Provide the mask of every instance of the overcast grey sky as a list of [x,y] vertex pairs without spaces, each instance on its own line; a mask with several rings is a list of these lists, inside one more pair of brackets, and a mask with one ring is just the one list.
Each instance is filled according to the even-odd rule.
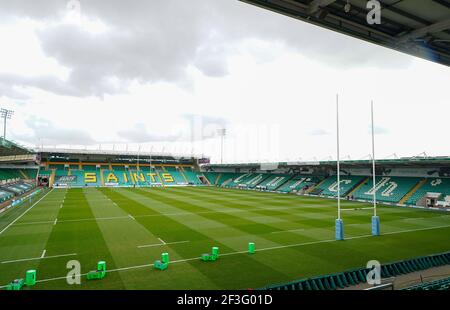
[[249,161],[322,159],[335,155],[335,93],[341,93],[342,155],[357,159],[370,154],[370,99],[375,100],[377,158],[395,153],[400,156],[412,156],[425,151],[430,155],[450,155],[450,144],[445,142],[449,132],[449,101],[450,69],[446,67],[357,40],[233,0],[141,0],[121,1],[81,0],[81,11],[68,9],[67,5],[78,1],[54,0],[31,1],[18,0],[0,2],[0,106],[17,111],[9,124],[8,137],[33,147],[37,144],[71,146],[87,145],[91,148],[121,148],[168,151],[178,153],[194,152],[211,156],[213,161],[219,161],[220,141],[216,134],[217,128],[226,127],[225,160],[229,162]]

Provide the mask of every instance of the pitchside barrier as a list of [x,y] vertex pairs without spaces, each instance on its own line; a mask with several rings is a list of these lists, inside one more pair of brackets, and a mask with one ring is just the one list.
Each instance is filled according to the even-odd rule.
[[[272,285],[261,289],[263,290],[335,290],[353,286],[364,283],[367,283],[367,276],[372,269],[367,268],[361,268],[334,274],[304,279],[284,284]],[[436,267],[450,264],[450,252],[420,257],[408,260],[385,264],[381,266],[381,278],[388,278]]]

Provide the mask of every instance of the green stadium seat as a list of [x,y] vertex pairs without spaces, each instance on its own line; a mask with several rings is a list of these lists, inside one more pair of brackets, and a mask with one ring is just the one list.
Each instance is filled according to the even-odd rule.
[[[345,196],[354,188],[365,179],[368,177],[362,176],[346,176],[340,175],[340,191],[341,197]],[[330,176],[321,183],[315,190],[320,190],[320,194],[326,196],[337,197],[337,176]]]
[[415,205],[420,200],[428,193],[431,192],[436,193],[440,193],[444,195],[450,195],[450,178],[436,177],[438,178],[427,178],[425,183],[421,186],[407,199],[406,204],[411,205]]

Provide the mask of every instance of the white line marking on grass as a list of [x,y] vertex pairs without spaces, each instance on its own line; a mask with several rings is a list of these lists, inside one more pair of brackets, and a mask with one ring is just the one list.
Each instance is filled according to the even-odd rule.
[[[105,220],[124,219],[129,219],[129,217],[127,216],[121,216],[119,217],[113,217],[93,218],[77,219],[67,220],[63,220],[57,222],[59,223],[78,222],[88,221]],[[16,226],[28,225],[39,224],[50,224],[55,223],[52,221],[42,221],[38,222],[28,222],[18,223],[13,226]]]
[[[324,243],[337,242],[343,242],[341,241],[337,241],[334,239],[330,239],[328,240],[322,240],[281,246],[277,246],[266,248],[259,249],[255,249],[255,251],[264,251],[280,249],[285,248],[302,246],[309,245]],[[446,228],[450,227],[450,225],[440,226],[427,228],[398,231],[381,234],[381,236],[386,235],[398,234],[418,231],[431,230],[437,229]],[[154,266],[154,264],[148,264],[144,265],[141,265],[125,267],[115,269],[107,270],[106,273],[136,269],[145,268]],[[191,258],[172,261],[170,264],[173,264],[191,261],[198,260],[201,258],[196,256],[195,258]],[[37,280],[38,283],[53,281],[58,280],[66,279],[65,275],[64,277],[60,277]],[[220,256],[226,256],[249,253],[246,249],[245,251],[232,252],[220,254]],[[372,237],[372,235],[366,234],[368,235],[363,235],[351,237],[346,238],[346,240],[358,239]],[[79,275],[84,277],[87,273],[83,274]],[[4,286],[0,286],[0,288],[5,288],[6,286],[5,284]],[[51,258],[50,256],[45,258]],[[76,255],[75,253],[71,255]]]
[[165,242],[160,238],[157,239],[163,244],[166,244],[166,242]]
[[373,210],[373,207],[367,207],[363,208],[346,208],[340,210],[342,211],[352,211],[367,210]]
[[42,254],[40,258],[41,258],[41,259],[45,257],[46,250],[44,249]]
[[[66,254],[43,257],[41,254],[41,257],[29,258],[13,260],[5,261],[1,262],[1,264],[6,264],[11,263],[28,261],[46,259],[57,258],[62,257],[73,256],[77,255],[76,253],[72,253],[70,254]],[[45,254],[45,253],[46,252],[42,253]]]
[[295,229],[291,230],[285,230],[281,231],[271,232],[271,234],[276,234],[288,232],[292,232],[303,231],[306,229]]
[[436,229],[446,228],[450,227],[450,225],[443,225],[441,226],[437,226],[429,228],[414,229],[398,231],[384,233],[381,235],[388,235],[404,233],[420,231],[424,231]]
[[41,201],[49,194],[54,190],[52,188],[49,192],[42,197],[30,207],[26,210],[14,220],[1,231],[0,230],[0,235],[16,222],[18,220],[30,210]]
[[133,216],[129,214],[128,216],[133,220],[136,220]]
[[159,246],[169,245],[185,243],[190,242],[188,241],[178,241],[176,242],[172,242],[160,244],[156,244],[144,245],[138,246],[138,248],[143,248]]
[[41,221],[39,222],[27,222],[17,223],[13,225],[16,226],[21,226],[28,225],[45,224],[51,224],[55,222],[51,221]]
[[58,220],[57,218],[56,218],[53,224],[55,226]]

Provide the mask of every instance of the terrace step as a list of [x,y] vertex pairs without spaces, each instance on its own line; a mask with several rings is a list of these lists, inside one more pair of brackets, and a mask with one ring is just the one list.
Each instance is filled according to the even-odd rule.
[[404,204],[415,192],[427,182],[427,179],[423,179],[414,186],[399,202],[399,204]]

